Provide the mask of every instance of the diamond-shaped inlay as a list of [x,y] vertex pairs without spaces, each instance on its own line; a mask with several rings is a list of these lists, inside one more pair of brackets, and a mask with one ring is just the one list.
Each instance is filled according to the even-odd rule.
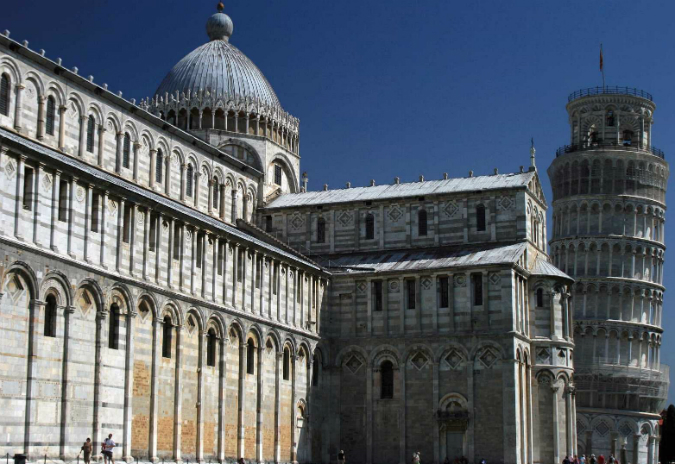
[[605,436],[610,430],[610,427],[603,421],[602,421],[595,427],[595,431],[601,436]]
[[633,431],[631,427],[628,424],[624,422],[619,428],[619,432],[625,437],[627,437],[633,433]]
[[304,220],[301,214],[299,213],[295,213],[297,214],[294,214],[290,221],[290,224],[293,229],[296,230],[300,229],[304,224]]
[[461,364],[463,359],[459,352],[455,351],[457,350],[452,350],[445,358],[446,363],[453,369],[454,369],[458,368]]
[[52,185],[52,178],[50,174],[45,174],[43,177],[42,182],[43,190],[48,191]]
[[196,323],[193,317],[191,316],[189,317],[188,318],[187,325],[187,329],[189,334],[192,334],[194,330],[196,327]]
[[584,423],[578,420],[576,422],[577,431],[579,434],[583,433],[586,429]]
[[550,364],[550,351],[546,348],[541,348],[537,353],[537,363],[540,364]]
[[497,273],[492,273],[490,274],[489,275],[489,280],[491,284],[495,285],[499,284],[501,280],[501,276]]
[[13,160],[10,159],[6,164],[5,167],[5,172],[7,176],[7,177],[11,179],[14,175],[16,171],[16,168]]
[[9,295],[12,300],[15,301],[20,297],[24,290],[23,286],[19,279],[15,276],[8,282],[6,289]]
[[352,223],[352,215],[349,211],[344,211],[339,215],[337,221],[338,219],[339,224],[344,227],[350,226]]
[[515,203],[513,199],[509,196],[504,196],[500,198],[499,198],[497,202],[497,205],[499,209],[506,210],[511,208]]
[[78,306],[83,316],[87,314],[92,307],[93,303],[87,291],[83,289],[80,292],[78,300],[77,299]]
[[345,363],[345,365],[353,374],[357,372],[362,365],[363,364],[359,358],[355,356],[351,356],[349,360]]
[[432,282],[431,279],[427,278],[425,278],[421,280],[421,284],[422,286],[425,290],[429,290],[432,286]]
[[366,283],[364,282],[359,282],[361,283],[357,284],[357,288],[359,292],[359,293],[363,293],[366,291],[367,287]]
[[485,367],[489,368],[493,366],[497,360],[496,356],[491,349],[487,348],[485,348],[479,359],[481,362]]
[[117,210],[117,204],[115,201],[111,200],[109,200],[108,205],[109,216],[113,216],[116,214]]
[[389,219],[393,222],[398,222],[399,220],[403,215],[401,208],[396,205],[393,205],[389,210],[388,215]]
[[428,362],[428,361],[427,357],[421,352],[419,352],[412,358],[411,362],[413,366],[419,370],[420,370],[425,367]]
[[443,209],[445,215],[449,218],[453,217],[458,212],[459,208],[456,202],[452,201],[446,204]]

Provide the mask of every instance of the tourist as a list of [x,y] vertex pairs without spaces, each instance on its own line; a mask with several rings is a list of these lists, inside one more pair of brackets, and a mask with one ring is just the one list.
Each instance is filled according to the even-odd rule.
[[571,463],[568,456],[566,455],[563,460],[562,463],[563,464],[571,464]]
[[421,460],[420,454],[422,454],[418,451],[415,453],[413,453],[413,464],[420,464]]
[[597,462],[596,458],[594,454],[591,454],[590,460],[590,464],[597,464]]
[[601,454],[598,458],[598,464],[605,464],[605,459],[604,455]]
[[109,434],[108,438],[104,440],[102,449],[103,447],[104,462],[107,464],[114,464],[113,453],[113,449],[116,445],[112,438],[114,436],[111,434]]
[[92,446],[91,439],[89,438],[88,437],[81,448],[81,452],[85,453],[84,454],[84,463],[86,464],[90,464],[91,457],[92,451]]
[[344,450],[340,450],[337,457],[338,461],[339,464],[344,464],[345,462],[345,455]]
[[450,460],[448,456],[446,454],[446,457],[444,461],[444,464],[450,464]]
[[480,464],[487,464],[485,459],[481,459],[480,462]]
[[613,454],[610,454],[608,462],[610,463],[608,464],[615,464],[616,462],[616,460]]
[[586,464],[586,458],[585,454],[581,456],[579,460],[580,464]]

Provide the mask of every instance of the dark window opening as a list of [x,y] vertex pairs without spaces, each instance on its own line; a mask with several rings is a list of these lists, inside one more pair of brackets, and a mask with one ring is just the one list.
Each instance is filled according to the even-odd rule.
[[622,142],[624,146],[628,146],[632,145],[633,133],[633,132],[629,130],[624,130],[623,133]]
[[264,258],[263,260],[262,258],[257,260],[256,271],[255,287],[260,289],[261,283],[263,270],[264,262]]
[[369,213],[366,217],[365,225],[366,229],[366,239],[370,240],[374,239],[375,220],[374,215]]
[[68,212],[68,189],[69,185],[66,180],[61,180],[59,184],[59,202],[58,209],[59,207],[58,217],[59,221],[63,222],[67,222]]
[[56,107],[55,100],[53,96],[49,96],[47,100],[46,111],[46,134],[54,136],[55,124],[55,119]]
[[158,183],[162,183],[163,177],[163,168],[164,158],[163,153],[161,149],[157,150],[155,165],[155,181]]
[[44,336],[51,337],[56,337],[56,330],[57,308],[57,304],[56,299],[54,295],[49,295],[46,299],[45,311],[44,326]]
[[101,195],[94,193],[92,196],[92,204],[91,227],[91,232],[99,232],[100,207]]
[[25,167],[24,171],[24,175],[23,196],[22,201],[23,209],[26,210],[31,211],[34,198],[33,199],[34,191],[34,170],[29,167]]
[[542,288],[538,288],[536,292],[536,306],[541,308],[542,307],[544,306],[544,297],[543,290]]
[[274,166],[274,182],[275,184],[280,186],[282,183],[282,169],[280,165],[276,164]]
[[212,367],[216,365],[216,344],[217,346],[216,340],[217,340],[215,331],[212,327],[208,332],[207,337],[207,366]]
[[193,194],[193,185],[194,169],[192,165],[191,164],[187,166],[186,175],[186,196],[191,198]]
[[157,216],[151,214],[150,218],[149,237],[149,251],[153,252],[156,251],[157,243],[156,237],[157,233],[157,223],[159,219]]
[[176,223],[174,224],[173,243],[173,259],[176,260],[180,259],[181,243],[181,230],[180,225]]
[[125,168],[129,168],[130,164],[131,139],[129,133],[125,133],[123,141],[123,149],[122,166]]
[[613,110],[608,110],[606,113],[606,125],[607,127],[611,127],[615,125],[615,120]]
[[246,362],[247,374],[255,374],[255,345],[252,339],[249,339],[247,343],[247,357]]
[[219,203],[219,197],[220,185],[218,181],[218,179],[214,178],[212,189],[212,200],[213,208],[217,210]]
[[109,341],[108,348],[117,350],[119,347],[119,307],[115,304],[113,304],[110,309],[109,320]]
[[273,219],[271,215],[267,215],[265,218],[265,231],[269,233],[271,233],[273,230]]
[[416,309],[416,280],[406,280],[407,305],[407,309]]
[[226,250],[225,245],[222,241],[218,241],[218,260],[217,271],[218,275],[223,275],[223,270],[224,254]]
[[373,281],[373,305],[375,311],[382,311],[383,307],[383,294],[382,281]]
[[133,206],[127,203],[124,207],[123,222],[123,235],[122,239],[124,243],[129,243],[131,235],[132,223],[131,217],[132,211]]
[[440,293],[440,307],[445,308],[449,307],[449,277],[442,277],[439,279]]
[[283,379],[285,380],[289,380],[290,376],[290,353],[288,348],[284,348],[283,357]]
[[278,263],[274,263],[273,268],[273,280],[272,285],[273,289],[273,293],[275,296],[278,292],[278,287],[279,281],[278,283],[279,277],[279,265]]
[[202,265],[204,250],[203,251],[205,234],[206,233],[200,232],[197,236],[196,262],[196,266],[201,269]]
[[319,218],[317,221],[317,242],[320,243],[325,243],[326,239],[326,222],[324,218]]
[[319,386],[320,372],[320,362],[319,357],[315,355],[313,360],[312,373],[312,378],[311,385],[315,387]]
[[167,315],[163,318],[162,339],[162,357],[169,359],[171,358],[172,344],[172,322],[171,317]]
[[486,211],[485,206],[479,204],[476,208],[477,231],[485,231],[486,229]]
[[94,149],[95,127],[95,120],[93,115],[89,115],[87,123],[86,142],[86,148],[87,152],[93,153]]
[[7,116],[9,115],[9,109],[10,101],[9,103],[10,93],[10,85],[9,76],[6,74],[2,74],[0,81],[0,114]]
[[246,257],[243,249],[239,249],[241,250],[238,250],[237,271],[237,282],[241,282],[243,281],[244,273],[244,261],[245,257]]
[[297,283],[296,296],[296,300],[299,304],[302,300],[303,286],[303,283],[302,278],[300,274],[297,274]]
[[472,282],[473,290],[473,302],[475,306],[479,306],[483,305],[483,274],[472,274],[471,278]]
[[381,387],[381,392],[380,399],[393,399],[394,376],[393,365],[390,361],[385,361],[380,365]]
[[426,236],[427,234],[427,214],[426,210],[421,209],[418,213],[418,235],[421,236]]

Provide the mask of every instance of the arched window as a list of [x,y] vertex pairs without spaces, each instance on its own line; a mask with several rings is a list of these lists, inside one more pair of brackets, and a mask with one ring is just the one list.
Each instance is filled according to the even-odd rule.
[[130,164],[130,159],[131,139],[129,133],[125,133],[124,135],[123,146],[123,151],[122,166],[125,168],[129,168]]
[[627,146],[632,145],[633,133],[631,130],[624,130],[622,135],[623,135],[622,141],[623,145]]
[[188,197],[192,197],[193,187],[194,168],[193,168],[192,164],[188,164],[186,172],[186,196]]
[[255,345],[253,340],[249,339],[247,343],[247,354],[246,365],[248,374],[255,374]]
[[422,209],[418,212],[418,235],[421,236],[426,236],[427,234],[427,214],[426,210]]
[[56,337],[56,330],[57,308],[57,304],[55,296],[50,294],[46,299],[45,311],[44,324],[44,336],[52,337]]
[[113,304],[110,309],[109,320],[109,348],[117,350],[119,346],[119,307],[115,304]]
[[158,149],[157,152],[156,156],[155,169],[155,180],[157,183],[161,183],[163,179],[163,168],[164,158],[163,153],[161,149]]
[[614,113],[612,109],[608,109],[606,113],[606,126],[609,127],[613,127],[615,124]]
[[325,243],[326,237],[325,238],[326,226],[326,222],[324,218],[318,218],[317,223],[317,242],[320,243]]
[[536,292],[536,307],[538,307],[540,308],[544,306],[543,302],[544,300],[543,288],[538,288]]
[[319,385],[320,375],[320,362],[319,358],[316,354],[313,359],[312,374],[312,386],[317,386]]
[[167,315],[163,318],[162,339],[162,357],[169,359],[171,358],[172,344],[172,322],[171,317]]
[[10,101],[9,102],[10,94],[10,82],[8,74],[2,74],[0,81],[0,114],[7,116],[9,115],[9,111]]
[[366,231],[366,239],[370,240],[374,239],[375,219],[373,214],[372,213],[368,213],[366,217],[365,223]]
[[381,385],[381,399],[392,399],[393,397],[394,378],[393,365],[390,361],[387,360],[382,363],[380,367]]
[[290,376],[290,354],[289,349],[285,346],[283,353],[283,379],[285,380],[289,380]]
[[216,365],[216,340],[217,340],[215,331],[213,328],[209,328],[207,336],[207,365],[212,367]]
[[485,231],[486,229],[486,210],[484,205],[478,205],[476,208],[476,219],[477,223],[476,230],[479,231]]
[[219,199],[220,185],[218,179],[214,177],[212,189],[213,204],[213,208],[217,210],[219,203]]
[[279,164],[275,164],[274,167],[274,182],[275,184],[280,186],[282,183],[282,168]]
[[87,124],[86,141],[86,148],[87,152],[93,153],[94,151],[95,124],[95,119],[93,115],[89,115]]
[[53,96],[49,96],[47,99],[46,112],[46,134],[54,136],[55,122],[55,115],[56,109],[55,100]]

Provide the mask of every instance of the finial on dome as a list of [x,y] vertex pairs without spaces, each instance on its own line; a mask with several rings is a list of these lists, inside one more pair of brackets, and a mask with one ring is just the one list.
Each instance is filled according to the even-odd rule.
[[207,21],[206,28],[207,34],[211,41],[216,40],[221,40],[228,41],[233,32],[233,24],[231,18],[223,12],[224,8],[224,4],[220,1],[217,6],[217,13],[213,14]]

